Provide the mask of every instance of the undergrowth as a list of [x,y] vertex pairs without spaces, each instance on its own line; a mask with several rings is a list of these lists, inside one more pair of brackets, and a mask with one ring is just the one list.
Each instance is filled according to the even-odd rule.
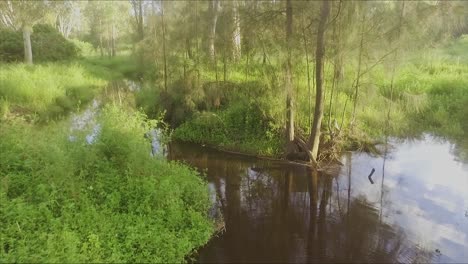
[[212,233],[213,225],[208,218],[209,194],[206,182],[193,169],[181,164],[150,156],[150,145],[143,135],[155,125],[139,113],[122,110],[115,106],[107,106],[98,117],[101,127],[99,135],[93,144],[88,144],[84,139],[86,131],[70,142],[68,124],[61,123],[40,127],[15,119],[0,123],[0,223],[0,262],[134,262],[169,263],[182,262],[189,251],[206,243]]
[[[392,77],[393,64],[383,63],[361,77],[356,106],[354,111],[355,86],[353,86],[356,70],[351,64],[345,67],[346,76],[339,84],[333,85],[333,67],[327,67],[325,71],[325,105],[322,129],[326,138],[331,133],[340,134],[343,141],[338,142],[344,148],[354,150],[354,146],[371,142],[381,142],[385,136],[406,137],[428,132],[455,140],[463,139],[468,131],[466,119],[468,115],[468,66],[464,55],[468,49],[466,38],[461,39],[439,50],[423,51],[405,60],[396,68]],[[189,74],[171,83],[167,91],[161,92],[161,86],[147,85],[140,95],[140,106],[155,112],[167,109],[167,119],[175,128],[174,137],[179,140],[215,145],[226,149],[242,151],[257,154],[277,156],[281,155],[285,128],[285,92],[282,86],[282,68],[251,61],[247,71],[243,61],[233,65],[229,65],[226,82],[220,65],[216,74],[213,66],[207,65],[198,67],[199,74]],[[310,127],[315,102],[313,82],[309,87],[306,75],[306,68],[303,62],[297,61],[294,66],[295,110],[296,131],[306,137]]]

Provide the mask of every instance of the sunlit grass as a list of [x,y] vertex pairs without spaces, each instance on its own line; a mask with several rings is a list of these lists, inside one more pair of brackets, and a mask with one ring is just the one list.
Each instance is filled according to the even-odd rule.
[[92,98],[95,88],[105,85],[106,81],[89,75],[83,67],[75,63],[67,64],[50,63],[52,64],[36,65],[29,66],[22,64],[16,64],[0,65],[0,108],[5,115],[7,111],[17,111],[23,114],[40,114],[48,111],[55,106],[55,111],[68,111],[82,103],[88,101]]

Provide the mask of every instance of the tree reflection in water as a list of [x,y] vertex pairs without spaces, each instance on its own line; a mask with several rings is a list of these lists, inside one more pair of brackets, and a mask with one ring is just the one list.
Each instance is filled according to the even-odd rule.
[[[195,146],[172,144],[171,149],[171,159],[184,161],[207,173],[208,181],[213,184],[219,206],[225,221],[226,233],[214,239],[200,251],[198,261],[203,262],[388,262],[428,262],[433,258],[432,253],[418,247],[406,238],[401,228],[389,225],[382,220],[380,208],[376,208],[363,196],[352,197],[350,158],[346,158],[346,165],[349,172],[347,186],[340,186],[339,181],[334,181],[334,176],[322,174],[316,171],[303,167],[280,165],[274,163],[231,155]],[[381,188],[382,203],[380,207],[385,207],[384,188]],[[341,205],[346,201],[346,206]]]

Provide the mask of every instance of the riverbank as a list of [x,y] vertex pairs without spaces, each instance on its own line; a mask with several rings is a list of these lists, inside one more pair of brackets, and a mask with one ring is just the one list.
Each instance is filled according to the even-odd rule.
[[[326,70],[325,77],[327,88],[322,140],[323,152],[330,148],[335,152],[346,150],[354,150],[371,152],[375,149],[373,145],[378,142],[384,142],[386,136],[403,137],[412,136],[417,137],[426,131],[459,142],[468,132],[465,118],[468,114],[466,106],[468,102],[468,61],[465,54],[468,49],[468,39],[463,37],[443,48],[424,50],[410,55],[392,72],[391,65],[383,63],[372,68],[367,74],[362,76],[360,87],[354,87],[356,69],[346,68],[346,75],[339,85],[333,86],[333,72]],[[198,71],[192,71],[169,83],[167,91],[159,84],[147,84],[137,96],[137,105],[151,115],[165,111],[165,119],[174,129],[173,138],[182,141],[214,146],[229,151],[241,152],[253,155],[284,158],[285,148],[285,106],[284,101],[285,95],[277,75],[271,74],[282,70],[271,65],[250,63],[248,75],[243,73],[245,69],[242,61],[235,65],[231,65],[225,79],[219,78],[209,65],[199,66]],[[315,98],[309,94],[304,65],[298,64],[295,69],[296,105],[296,134],[306,139],[310,130],[310,118]]]
[[[17,64],[2,65],[1,83],[9,86],[0,86],[3,110],[0,123],[0,219],[0,258],[7,262],[183,262],[188,254],[206,243],[214,231],[214,224],[209,215],[210,202],[208,185],[201,175],[185,165],[156,156],[152,158],[150,143],[144,136],[157,125],[158,120],[152,120],[118,100],[121,93],[115,96],[108,91],[119,75],[103,64],[112,62],[96,63],[92,69],[100,68],[100,72],[109,71],[103,78],[89,73],[90,68],[79,61],[73,63],[26,66]],[[103,105],[101,110],[97,103],[92,105],[95,112],[84,111],[86,118],[67,118],[67,114],[85,109],[92,98],[104,97],[116,97],[114,101]],[[67,100],[68,108],[58,103]],[[57,107],[61,107],[56,115],[51,115]],[[76,94],[74,87],[82,87]]]

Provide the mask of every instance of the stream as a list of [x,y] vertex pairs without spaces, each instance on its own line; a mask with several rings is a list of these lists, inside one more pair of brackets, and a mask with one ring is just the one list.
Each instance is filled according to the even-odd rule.
[[[468,162],[460,160],[455,153],[455,145],[427,134],[416,140],[391,140],[392,147],[387,156],[374,157],[364,153],[346,153],[342,155],[343,166],[329,174],[313,172],[305,167],[288,165],[225,153],[191,144],[171,143],[168,155],[170,159],[183,161],[206,173],[215,204],[223,214],[226,229],[224,233],[214,238],[199,251],[196,261],[201,262],[374,262],[433,262],[440,263],[468,261]],[[376,170],[369,180],[372,169]]]
[[[196,262],[268,262],[416,262],[455,263],[468,262],[468,160],[461,158],[460,146],[427,134],[418,139],[390,140],[390,151],[385,156],[371,156],[365,153],[351,152],[344,153],[341,158],[343,166],[327,172],[315,172],[304,166],[292,165],[227,153],[193,144],[173,142],[167,147],[159,143],[160,131],[154,130],[144,135],[152,141],[150,155],[163,155],[172,160],[182,161],[193,166],[206,175],[214,208],[210,213],[214,218],[219,211],[225,222],[225,232],[211,239],[209,243],[198,251]],[[69,140],[74,141],[79,131],[87,131],[86,142],[91,145],[99,135],[101,127],[95,118],[102,104],[97,98],[85,111],[72,115]],[[127,84],[130,90],[139,88]]]

